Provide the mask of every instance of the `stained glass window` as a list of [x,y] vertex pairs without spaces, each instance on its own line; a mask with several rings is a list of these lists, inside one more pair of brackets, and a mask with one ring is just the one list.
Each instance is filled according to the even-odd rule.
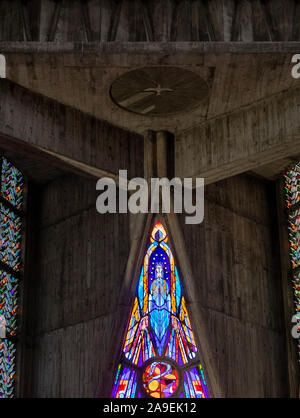
[[171,397],[196,398],[208,398],[209,396],[205,374],[199,359],[198,350],[187,307],[184,291],[171,249],[168,243],[168,237],[165,229],[161,222],[157,222],[152,231],[149,244],[140,273],[132,308],[123,344],[121,358],[116,375],[112,393],[113,398],[135,398],[142,397],[165,398]]
[[[295,301],[295,311],[300,318],[300,162],[285,174],[285,187],[286,205],[288,212],[288,224],[290,247],[290,256],[292,268],[293,282]],[[300,360],[300,338],[298,344],[299,358]]]
[[24,189],[24,178],[20,171],[16,168],[4,157],[0,158],[1,172],[0,195],[0,398],[9,398],[14,396],[15,387],[17,330],[18,294],[22,258],[21,255],[22,211]]

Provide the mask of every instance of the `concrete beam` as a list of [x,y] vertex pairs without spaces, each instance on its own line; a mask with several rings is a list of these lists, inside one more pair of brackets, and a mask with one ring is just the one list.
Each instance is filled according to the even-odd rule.
[[212,119],[192,129],[181,132],[176,136],[175,145],[175,168],[176,176],[183,177],[204,177],[207,184],[221,180],[259,167],[284,158],[300,154],[300,120],[299,116],[300,96],[300,87],[280,93],[258,103]]
[[118,169],[127,169],[129,176],[143,175],[143,138],[137,134],[129,132],[99,120],[72,108],[31,92],[7,80],[0,80],[0,147],[12,151],[20,151],[34,159],[41,159],[56,163],[65,168],[69,167],[71,171],[81,172],[97,178],[105,176],[111,177],[117,180]]
[[143,54],[148,56],[157,54],[163,56],[173,55],[178,53],[179,56],[183,54],[189,55],[208,53],[218,53],[222,54],[227,53],[246,53],[250,54],[269,53],[299,53],[300,47],[300,42],[117,42],[27,42],[23,42],[0,41],[0,53],[78,53],[78,55],[88,54],[92,55],[99,54],[103,56],[112,56],[117,54],[121,65],[119,54],[130,54],[131,56]]

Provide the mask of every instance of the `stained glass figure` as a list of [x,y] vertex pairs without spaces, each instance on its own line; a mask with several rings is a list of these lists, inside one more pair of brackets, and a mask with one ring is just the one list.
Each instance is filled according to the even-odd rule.
[[[295,311],[300,318],[300,245],[300,163],[297,163],[292,169],[285,173],[285,189],[286,205],[288,212],[288,226],[290,249],[290,256],[293,274],[293,282],[295,301]],[[299,358],[300,356],[300,338],[298,344]],[[299,327],[299,333],[300,331],[300,325]]]
[[165,229],[161,222],[157,222],[152,231],[148,248],[146,252],[140,274],[122,349],[121,359],[116,376],[112,397],[147,397],[162,398],[175,397],[208,398],[209,396],[203,370],[199,360],[198,351],[191,323],[181,282],[172,251],[168,243],[168,237]]
[[22,224],[21,211],[23,203],[24,185],[24,178],[20,171],[15,168],[10,162],[3,157],[0,157],[1,167],[0,200],[0,309],[0,398],[9,398],[14,396],[15,384],[15,366],[17,326],[18,300],[18,291],[20,278],[21,262],[21,234]]

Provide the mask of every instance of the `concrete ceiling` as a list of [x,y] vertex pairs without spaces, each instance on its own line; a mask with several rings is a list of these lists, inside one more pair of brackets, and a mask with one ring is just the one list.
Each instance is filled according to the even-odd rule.
[[[239,109],[254,107],[273,96],[296,88],[299,82],[291,77],[291,55],[300,51],[300,4],[298,0],[24,0],[1,0],[0,5],[0,53],[5,53],[7,61],[7,73],[9,79],[29,89],[127,130],[142,134],[147,130],[168,130],[177,135],[203,124],[233,113]],[[181,70],[188,70],[201,78],[207,87],[207,91],[197,107],[182,106],[184,110],[171,115],[142,115],[126,111],[111,100],[110,89],[115,80],[133,70],[153,66],[166,68],[177,67]],[[256,174],[272,180],[295,158],[278,155],[278,159],[265,167],[257,168]],[[191,94],[181,78],[176,94]],[[172,103],[166,102],[165,107],[172,108]],[[142,85],[142,90],[147,90],[147,86]]]
[[[147,130],[166,130],[178,134],[218,117],[228,115],[239,109],[255,106],[273,96],[297,88],[299,81],[291,78],[291,52],[270,51],[261,44],[247,53],[235,52],[235,46],[222,53],[216,48],[203,52],[203,43],[199,53],[196,45],[186,43],[158,45],[144,44],[122,44],[114,43],[110,45],[94,46],[89,50],[85,45],[80,53],[75,45],[75,51],[66,44],[55,44],[50,47],[40,44],[30,43],[24,50],[24,45],[7,43],[4,46],[7,63],[7,74],[9,79],[37,93],[41,94],[127,130],[142,134]],[[159,66],[186,69],[201,77],[208,86],[208,95],[195,109],[184,110],[173,115],[157,116],[135,114],[120,107],[111,99],[110,90],[112,83],[121,76],[135,69],[152,67]],[[255,173],[270,180],[276,178],[288,164],[294,161],[294,155],[291,159],[278,156],[278,160],[265,167],[261,166]]]
[[[16,53],[10,52],[6,53],[7,63],[7,74],[9,79],[35,92],[39,93],[113,124],[138,133],[142,133],[149,129],[160,130],[167,130],[174,133],[193,127],[215,117],[255,103],[278,93],[297,86],[299,82],[291,77],[291,53],[254,53],[248,54],[218,53],[200,53],[188,52],[188,46],[185,53],[180,51],[163,51],[150,53],[138,47],[126,53],[111,52],[55,53],[42,53],[38,52]],[[132,113],[119,107],[111,100],[110,89],[113,82],[122,75],[133,69],[160,65],[187,69],[200,76],[208,86],[208,97],[192,110],[188,109],[174,115],[160,116],[146,116]]]

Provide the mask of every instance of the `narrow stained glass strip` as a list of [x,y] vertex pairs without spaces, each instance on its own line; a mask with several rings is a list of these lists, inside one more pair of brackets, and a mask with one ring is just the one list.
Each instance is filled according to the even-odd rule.
[[12,211],[0,203],[0,260],[14,270],[18,271],[20,269],[21,259],[21,218]]
[[23,201],[24,180],[23,176],[19,170],[15,167],[7,160],[4,158],[2,158],[1,186],[1,196],[18,209],[20,209],[22,205]]
[[118,369],[115,381],[112,397],[117,398],[134,398],[135,396],[137,384],[137,372],[125,366],[120,364],[118,367]]
[[182,297],[182,300],[180,310],[180,319],[183,330],[185,335],[185,339],[188,346],[190,352],[189,356],[191,359],[195,357],[195,353],[197,352],[197,349],[194,335],[190,321],[184,297]]
[[300,266],[300,209],[297,209],[289,214],[288,225],[289,234],[290,242],[290,254],[292,265],[294,269]]
[[15,350],[16,352],[15,346],[13,342],[7,339],[0,339],[0,398],[12,398],[14,395],[14,387],[15,365]]
[[139,324],[140,318],[140,314],[137,297],[134,302],[134,305],[132,310],[131,317],[129,322],[127,334],[124,342],[124,346],[123,348],[124,352],[130,352],[131,350],[133,341]]
[[298,271],[298,272],[294,274],[293,281],[294,288],[295,294],[295,298],[296,312],[300,314],[300,271]]
[[[292,267],[293,283],[295,302],[295,311],[300,319],[300,206],[299,208],[300,200],[300,162],[294,168],[285,174],[285,188],[286,206],[288,209],[288,226],[290,249],[290,258]],[[300,337],[298,342],[299,358],[300,356]]]
[[3,319],[3,322],[5,322],[6,334],[5,336],[15,336],[17,327],[16,322],[17,313],[18,305],[18,281],[15,277],[10,274],[0,270],[0,315]]
[[0,278],[0,398],[10,398],[14,397],[16,365],[15,361],[16,345],[17,323],[19,276],[11,271],[18,272],[21,268],[21,233],[22,221],[20,216],[20,212],[23,203],[24,185],[24,179],[20,171],[15,168],[9,161],[2,157],[1,162],[0,205],[0,259],[1,263]]
[[286,204],[289,209],[290,208],[294,205],[299,202],[300,198],[300,163],[298,163],[292,170],[288,171],[285,175],[285,182]]
[[188,398],[209,398],[209,396],[203,370],[201,365],[200,365],[184,373],[184,385],[187,399]]

